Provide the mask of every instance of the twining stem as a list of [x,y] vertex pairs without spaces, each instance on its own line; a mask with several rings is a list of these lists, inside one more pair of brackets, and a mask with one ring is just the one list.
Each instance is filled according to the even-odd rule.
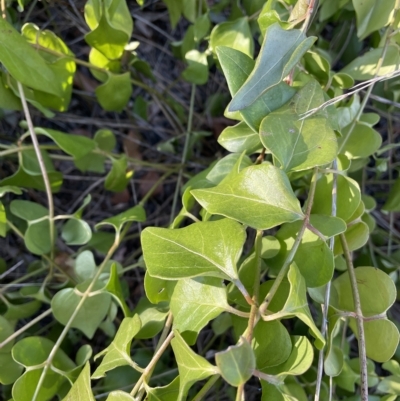
[[156,364],[170,343],[174,336],[174,332],[171,331],[157,351],[137,382],[131,392],[131,396],[135,396],[135,395],[139,390],[147,376],[154,368]]
[[51,308],[50,308],[32,320],[15,332],[2,342],[0,344],[0,350],[7,344],[16,338],[21,334],[34,325],[52,313],[52,312]]
[[361,394],[361,401],[368,401],[368,379],[367,364],[366,347],[364,327],[364,321],[361,306],[360,298],[358,290],[356,275],[347,242],[344,234],[340,234],[341,245],[344,252],[350,280],[352,292],[358,332],[358,343],[360,363]]
[[[40,168],[44,183],[47,197],[48,201],[49,217],[49,229],[50,235],[51,255],[51,260],[53,260],[54,246],[55,241],[54,212],[54,205],[51,186],[50,182],[44,162],[41,152],[38,140],[36,135],[31,117],[26,99],[23,88],[20,82],[17,82],[19,92],[25,116],[28,126],[29,131]],[[50,273],[52,270],[52,263],[50,266]]]
[[[330,300],[331,282],[330,280],[326,286],[325,291],[324,304],[323,309],[321,331],[322,335],[325,339],[328,326],[328,312]],[[319,353],[318,361],[317,376],[315,395],[314,400],[319,401],[322,380],[324,363],[324,348],[322,348]],[[332,208],[331,215],[335,217],[337,213],[337,175],[333,174],[332,201]],[[329,244],[330,250],[333,252],[335,241],[334,236],[330,238]],[[333,162],[333,170],[337,170],[337,161],[336,158]]]
[[194,105],[196,89],[196,85],[192,83],[191,92],[190,105],[189,112],[187,129],[185,139],[184,147],[182,155],[181,163],[181,167],[179,171],[178,177],[175,190],[172,206],[170,220],[170,224],[172,224],[175,215],[175,211],[179,194],[183,173],[184,168],[184,164],[186,163],[190,140],[191,133],[192,129],[194,109]]
[[48,371],[50,368],[55,356],[58,351],[68,332],[74,320],[81,309],[83,305],[86,300],[90,295],[92,289],[102,273],[104,269],[119,245],[121,236],[118,231],[116,234],[115,240],[97,271],[91,282],[82,296],[79,302],[68,321],[53,347],[47,359],[44,363],[44,367],[36,387],[35,392],[33,396],[31,401],[36,401],[38,398],[39,392],[43,384]]
[[211,376],[202,388],[192,400],[193,401],[201,401],[202,399],[212,387],[220,377],[219,375],[213,375],[215,376]]
[[269,305],[277,291],[281,283],[286,276],[289,268],[293,260],[304,234],[309,222],[312,207],[314,199],[315,191],[317,181],[318,171],[317,166],[314,170],[311,182],[309,195],[307,199],[307,205],[303,223],[292,247],[284,262],[282,267],[264,301],[260,306],[259,311],[261,317],[265,314],[267,310]]

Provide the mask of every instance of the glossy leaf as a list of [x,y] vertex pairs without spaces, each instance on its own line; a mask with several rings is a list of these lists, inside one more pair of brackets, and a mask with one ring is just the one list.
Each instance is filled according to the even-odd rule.
[[171,295],[170,304],[171,311],[174,317],[173,327],[181,333],[187,331],[194,332],[196,337],[201,329],[207,325],[209,321],[214,319],[224,311],[230,309],[227,300],[226,288],[221,279],[210,277],[198,277],[191,279],[182,279],[177,282]]
[[264,321],[270,321],[287,317],[291,317],[295,316],[304,322],[311,330],[312,334],[316,340],[316,348],[321,349],[325,343],[325,340],[316,326],[312,318],[308,305],[306,291],[306,285],[305,281],[296,265],[297,264],[292,264],[288,273],[288,278],[290,285],[290,291],[287,299],[282,309],[278,312],[262,316]]
[[210,40],[210,47],[215,54],[217,46],[227,46],[240,51],[251,57],[253,56],[254,48],[253,36],[247,18],[239,18],[234,21],[223,22],[215,26],[211,33]]
[[255,358],[253,350],[251,346],[243,337],[237,345],[228,347],[225,351],[218,352],[215,356],[216,363],[219,369],[221,376],[231,385],[236,387],[247,382],[252,377],[255,366]]
[[131,96],[132,92],[132,87],[129,72],[121,74],[116,74],[108,73],[108,78],[106,82],[96,88],[95,92],[99,103],[104,110],[109,111],[122,112],[127,104]]
[[[93,338],[95,332],[106,315],[110,306],[111,298],[110,294],[106,293],[99,293],[99,294],[88,297],[80,308],[72,322],[71,327],[79,328],[89,339]],[[54,316],[61,324],[66,325],[80,302],[82,297],[71,288],[67,288],[58,292],[53,298],[51,304]],[[88,281],[80,284],[76,287],[77,290],[82,292],[86,290],[89,283]],[[91,291],[94,291],[102,288],[102,283],[98,282]]]
[[92,375],[92,379],[97,379],[105,376],[106,372],[120,366],[128,365],[140,371],[141,370],[132,360],[130,355],[131,341],[140,330],[141,326],[141,322],[137,314],[133,318],[124,318],[112,342],[109,346],[94,357],[95,361],[98,358],[103,356],[103,360]]
[[234,126],[229,126],[223,130],[218,139],[218,143],[230,152],[242,153],[244,150],[247,154],[251,154],[260,149],[262,145],[260,141],[259,134],[250,128],[248,126],[245,122],[241,122]]
[[328,164],[336,157],[337,151],[337,145],[336,136],[328,120],[324,115],[316,114],[309,118],[301,119],[301,115],[312,109],[321,105],[324,101],[324,97],[323,92],[317,81],[311,79],[294,97],[289,105],[269,114],[263,120],[260,127],[260,136],[263,144],[276,158],[279,162],[282,168],[286,171],[294,170],[295,171],[306,170],[313,167]]
[[91,389],[90,376],[90,365],[88,361],[85,366],[81,372],[78,378],[75,382],[66,396],[62,401],[95,401],[95,399]]
[[10,74],[17,80],[23,84],[38,90],[44,90],[48,93],[58,96],[63,96],[55,75],[45,61],[15,29],[3,17],[0,22],[0,60]]
[[177,399],[179,401],[186,399],[187,392],[193,384],[210,376],[219,373],[217,368],[209,363],[206,359],[198,355],[193,351],[189,347],[178,332],[174,330],[175,336],[171,342],[176,361],[178,365],[180,382],[179,387],[179,395]]
[[300,59],[305,52],[311,47],[315,40],[313,37],[306,38],[303,32],[299,30],[284,31],[278,24],[274,24],[267,29],[264,41],[262,46],[254,68],[252,72],[244,84],[235,95],[228,110],[232,111],[244,109],[256,101],[261,95],[274,86],[281,82],[284,78]]
[[212,188],[192,190],[192,194],[201,205],[211,214],[219,214],[239,221],[256,229],[268,229],[283,223],[303,219],[303,214],[300,205],[291,188],[288,178],[281,170],[269,164],[263,164],[245,168],[237,175]]
[[[212,276],[235,281],[238,277],[236,268],[236,264],[241,254],[245,238],[244,227],[234,221],[226,219],[216,221],[195,223],[187,227],[175,230],[151,227],[144,230],[142,234],[142,246],[145,263],[149,274],[156,277],[168,279],[188,278],[199,276]],[[165,258],[166,253],[169,257]]]

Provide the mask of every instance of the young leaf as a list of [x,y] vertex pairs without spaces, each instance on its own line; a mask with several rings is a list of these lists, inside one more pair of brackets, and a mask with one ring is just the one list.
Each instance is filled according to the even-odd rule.
[[107,190],[115,192],[119,192],[123,191],[126,187],[134,171],[127,171],[128,165],[127,159],[124,154],[121,158],[117,159],[112,159],[112,167],[109,173],[107,174],[104,185]]
[[242,338],[238,344],[230,347],[223,351],[216,353],[215,359],[221,375],[229,384],[236,387],[247,382],[252,377],[256,362],[253,350],[251,346],[246,339]]
[[254,131],[244,122],[240,122],[240,123],[234,126],[229,126],[223,130],[218,139],[218,143],[226,149],[231,152],[235,152],[239,153],[246,152],[246,154],[251,154],[258,150],[262,147],[258,133]]
[[63,94],[60,87],[57,83],[57,78],[46,62],[10,24],[3,18],[0,19],[0,60],[10,74],[18,81],[25,85],[38,90],[44,90],[48,93],[58,96],[62,96]]
[[85,366],[81,372],[78,378],[73,385],[68,393],[62,401],[95,401],[91,388],[90,377],[90,365],[88,361]]
[[282,309],[278,312],[262,316],[264,321],[271,321],[277,319],[281,319],[285,317],[290,317],[295,316],[304,322],[311,330],[312,334],[316,340],[315,344],[318,349],[320,349],[325,345],[325,340],[315,324],[312,318],[308,305],[306,291],[306,283],[295,263],[293,263],[290,267],[288,278],[290,285],[290,291],[286,301]]
[[197,50],[191,50],[185,54],[185,58],[188,63],[188,67],[182,72],[182,76],[185,80],[194,84],[201,85],[207,83],[208,79],[208,68],[207,57],[206,53],[201,53]]
[[282,81],[303,55],[312,45],[316,39],[315,37],[306,38],[305,34],[299,30],[293,30],[287,31],[283,29],[277,24],[274,24],[266,30],[265,38],[254,68],[252,72],[244,84],[235,95],[229,107],[229,111],[234,111],[243,109],[249,106],[253,103],[265,92]]
[[209,321],[214,319],[224,311],[230,309],[227,300],[226,288],[221,279],[209,277],[198,277],[193,279],[183,279],[178,281],[174,288],[171,296],[170,305],[171,311],[174,317],[173,327],[181,333],[187,331],[194,332],[196,337],[200,330],[207,325]]
[[217,368],[209,363],[206,359],[198,355],[190,349],[181,336],[178,331],[174,331],[175,335],[171,342],[172,346],[178,366],[180,383],[179,381],[179,395],[176,401],[182,401],[186,399],[187,392],[193,384],[210,376],[219,373]]
[[108,225],[113,226],[118,233],[126,223],[135,221],[142,222],[146,220],[146,214],[144,209],[141,205],[137,205],[121,213],[109,218],[102,221],[96,225],[96,229],[97,228],[104,225]]
[[303,214],[298,200],[291,189],[290,183],[285,173],[279,169],[269,164],[264,164],[246,167],[235,176],[225,180],[215,187],[208,189],[198,189],[190,191],[198,202],[211,214],[219,214],[239,221],[256,229],[269,229],[285,222],[290,222],[303,219]]
[[94,357],[94,360],[104,355],[104,357],[101,363],[94,372],[92,376],[93,379],[97,379],[105,376],[106,372],[119,366],[123,366],[127,365],[132,367],[137,370],[141,371],[137,364],[133,362],[130,355],[131,341],[140,330],[141,328],[141,322],[137,314],[133,318],[124,318],[112,342],[109,346]]
[[324,101],[323,92],[319,84],[316,80],[311,80],[293,98],[289,106],[285,106],[280,109],[269,114],[262,121],[260,128],[260,137],[263,144],[276,158],[285,171],[297,171],[306,170],[316,166],[328,164],[333,161],[337,154],[337,145],[336,136],[326,117],[319,114],[314,115],[306,119],[301,119],[301,114],[321,105]]
[[74,218],[70,218],[67,222],[62,229],[61,235],[66,244],[71,245],[83,245],[90,241],[92,234],[90,227],[84,220]]
[[125,297],[124,297],[119,278],[118,276],[116,263],[113,263],[111,267],[109,279],[104,289],[112,295],[119,305],[123,311],[125,317],[131,317],[131,312],[125,301]]
[[[144,258],[148,272],[153,276],[170,280],[200,276],[211,276],[234,281],[238,279],[236,265],[241,253],[245,238],[245,231],[243,226],[229,219],[224,219],[216,221],[195,223],[187,227],[175,230],[151,227],[144,230],[142,234],[142,245]],[[168,253],[168,258],[164,257]]]

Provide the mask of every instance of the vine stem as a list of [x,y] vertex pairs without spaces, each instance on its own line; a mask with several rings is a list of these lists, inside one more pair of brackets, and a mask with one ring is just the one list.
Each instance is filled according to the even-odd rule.
[[317,181],[318,171],[317,166],[314,170],[311,182],[309,195],[307,199],[307,205],[303,223],[292,247],[284,262],[282,267],[279,272],[273,284],[264,301],[259,308],[259,312],[261,316],[265,314],[270,303],[277,291],[281,283],[286,276],[288,270],[293,260],[309,222],[312,207],[314,199],[315,191]]
[[132,390],[130,394],[133,397],[138,392],[144,381],[146,377],[154,368],[156,364],[170,343],[174,336],[174,332],[171,331],[157,351],[137,382]]
[[[53,260],[54,246],[55,241],[54,212],[54,205],[51,187],[50,182],[44,162],[41,152],[38,140],[36,135],[31,117],[26,99],[23,88],[20,82],[17,81],[18,88],[24,112],[26,120],[28,125],[28,129],[32,140],[33,145],[38,161],[42,175],[45,187],[48,202],[49,214],[49,230],[50,234],[51,254],[51,260]],[[52,262],[50,265],[50,272],[52,272]]]
[[352,292],[358,332],[358,343],[360,362],[361,396],[361,401],[368,401],[368,380],[367,363],[366,348],[364,326],[364,320],[362,312],[355,271],[345,235],[344,234],[340,234],[341,245],[344,252],[350,280]]
[[[323,313],[322,318],[321,333],[324,338],[326,338],[326,336],[328,325],[328,312],[330,300],[331,284],[331,279],[326,286],[324,300]],[[315,395],[314,400],[319,401],[322,379],[324,364],[324,348],[322,348],[319,353],[318,359],[317,376]],[[333,174],[332,201],[332,208],[331,215],[335,217],[337,213],[337,175]],[[330,250],[333,252],[335,242],[335,238],[331,237],[329,244]],[[335,171],[337,168],[337,162],[336,158],[333,162],[333,170]]]
[[172,224],[174,217],[181,184],[183,172],[184,165],[187,159],[187,156],[192,128],[193,120],[194,109],[194,105],[196,89],[196,85],[192,83],[190,102],[190,106],[188,120],[188,124],[185,139],[184,147],[182,155],[181,164],[176,185],[173,201],[171,212],[170,220],[170,224]]
[[121,233],[117,232],[114,242],[92,280],[85,292],[83,293],[81,298],[79,302],[65,326],[53,347],[47,359],[43,364],[44,367],[36,387],[35,392],[33,396],[31,401],[36,401],[38,398],[39,392],[42,386],[48,371],[56,354],[59,349],[71,326],[74,320],[81,309],[83,305],[86,300],[90,295],[92,289],[102,273],[107,263],[111,257],[118,247],[120,242],[120,234]]

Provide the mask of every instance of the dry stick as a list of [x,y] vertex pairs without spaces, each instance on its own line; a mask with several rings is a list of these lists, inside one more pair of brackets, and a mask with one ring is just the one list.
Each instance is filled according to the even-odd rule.
[[309,195],[307,201],[307,206],[305,216],[302,225],[294,243],[291,250],[285,260],[282,267],[273,284],[264,301],[259,308],[259,312],[261,316],[265,314],[268,307],[270,303],[277,291],[281,283],[286,276],[288,270],[293,260],[309,222],[312,207],[314,199],[316,185],[318,172],[318,168],[316,166],[312,177]]
[[366,348],[364,326],[364,320],[362,312],[360,299],[355,272],[350,253],[346,239],[344,234],[340,234],[340,238],[345,257],[349,275],[351,286],[356,317],[358,333],[358,343],[360,362],[361,390],[361,401],[368,401],[368,382],[367,363]]
[[[330,301],[331,281],[329,281],[326,286],[324,302],[323,311],[321,331],[322,336],[326,337],[328,318],[328,310]],[[317,373],[317,377],[316,386],[315,396],[314,400],[319,401],[322,379],[324,363],[324,348],[322,348],[319,353]],[[335,217],[337,210],[337,175],[333,174],[332,202],[332,210],[331,215]],[[330,249],[333,253],[334,243],[334,237],[331,237],[329,244]],[[337,161],[336,158],[333,162],[333,170],[337,170]]]

